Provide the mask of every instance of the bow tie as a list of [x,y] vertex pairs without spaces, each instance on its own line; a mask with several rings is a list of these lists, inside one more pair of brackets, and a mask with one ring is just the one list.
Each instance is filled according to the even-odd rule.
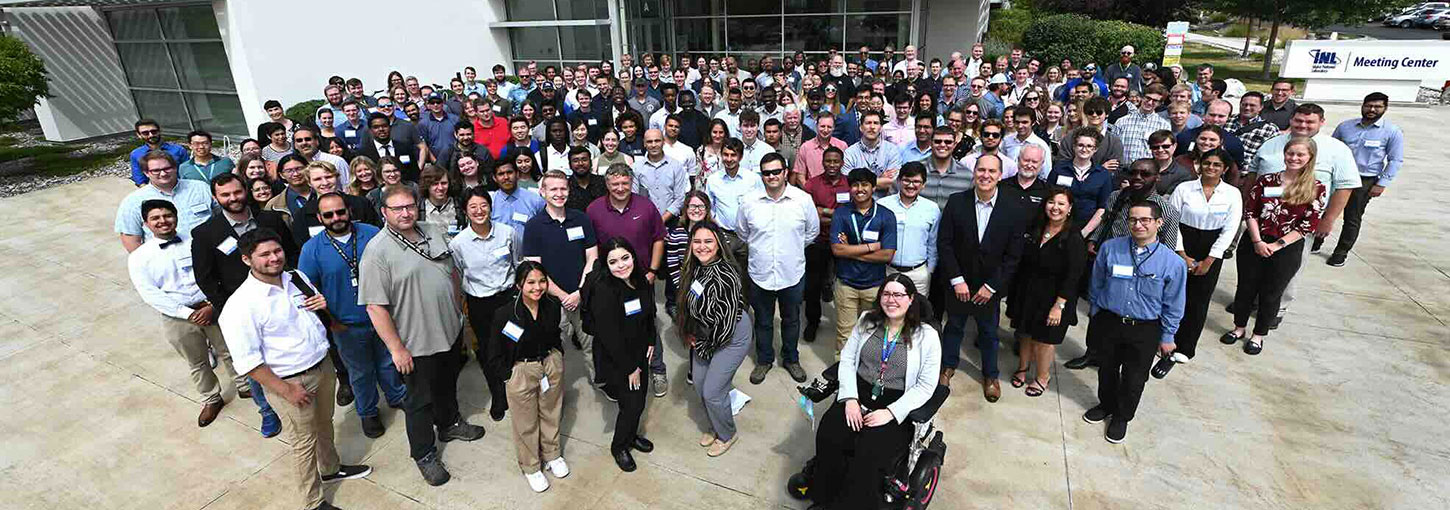
[[181,244],[182,240],[179,236],[163,242],[160,244],[160,248],[164,249],[172,245]]

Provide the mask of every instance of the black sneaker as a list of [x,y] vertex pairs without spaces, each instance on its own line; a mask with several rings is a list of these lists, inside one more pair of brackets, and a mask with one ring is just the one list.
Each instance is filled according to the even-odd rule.
[[1091,424],[1097,424],[1110,417],[1112,415],[1101,407],[1097,406],[1088,410],[1083,416],[1084,421]]
[[1330,256],[1327,261],[1326,264],[1333,267],[1342,267],[1345,265],[1347,258],[1347,254],[1343,254],[1335,253]]
[[1312,242],[1310,252],[1314,254],[1320,253],[1326,238],[1316,236]]
[[379,416],[361,417],[361,424],[364,435],[369,438],[377,438],[382,436],[385,432],[385,428]]
[[1128,422],[1123,420],[1112,419],[1107,427],[1105,434],[1105,439],[1109,442],[1115,444],[1122,443],[1125,439],[1127,430]]
[[804,330],[804,333],[802,338],[803,342],[812,343],[815,341],[818,330],[818,323],[808,323]]
[[461,420],[444,430],[440,431],[439,438],[442,442],[447,442],[455,440],[470,441],[474,441],[485,436],[485,431],[483,427],[467,423],[466,421]]
[[370,467],[366,465],[340,465],[338,472],[330,475],[322,475],[320,480],[324,483],[332,483],[344,480],[363,478],[369,475],[372,471]]
[[1064,367],[1069,369],[1078,370],[1090,367],[1095,367],[1099,365],[1091,356],[1085,353],[1084,355],[1072,359],[1065,363]]
[[336,391],[336,404],[340,407],[345,407],[351,404],[354,400],[354,395],[352,389],[349,384],[338,384]]
[[450,474],[435,451],[416,461],[418,467],[422,476],[430,486],[439,486],[448,482],[451,478]]
[[507,410],[507,406],[495,406],[490,408],[490,417],[493,421],[498,422],[502,421],[504,418]]

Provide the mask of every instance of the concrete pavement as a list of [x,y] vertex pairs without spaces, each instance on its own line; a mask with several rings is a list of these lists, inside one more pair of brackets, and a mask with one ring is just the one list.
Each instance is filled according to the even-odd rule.
[[[1257,358],[1214,341],[1231,323],[1222,309],[1236,286],[1233,264],[1224,271],[1197,359],[1149,386],[1125,444],[1111,445],[1079,416],[1095,402],[1095,372],[1057,369],[1048,395],[1033,399],[1003,383],[1003,400],[989,405],[980,398],[975,349],[965,348],[953,395],[939,417],[949,448],[935,509],[1003,508],[1058,509],[1175,508],[1450,508],[1450,447],[1441,439],[1450,415],[1450,293],[1450,228],[1442,217],[1450,187],[1440,170],[1450,153],[1439,134],[1444,110],[1392,108],[1387,116],[1408,131],[1408,160],[1396,185],[1370,206],[1363,237],[1344,268],[1329,268],[1321,255],[1308,257],[1299,278],[1300,299]],[[7,221],[0,225],[0,478],[0,509],[295,509],[284,444],[258,436],[259,417],[250,401],[230,402],[217,422],[201,430],[193,424],[199,405],[183,363],[159,335],[154,311],[140,302],[127,279],[124,254],[111,230],[115,205],[132,187],[122,179],[96,179],[0,201]],[[577,350],[567,349],[563,448],[574,474],[535,496],[516,469],[508,424],[487,419],[487,392],[476,363],[467,365],[460,385],[464,411],[489,434],[477,443],[451,443],[442,449],[454,480],[438,489],[426,486],[408,456],[401,414],[384,407],[388,433],[378,440],[365,439],[350,408],[337,410],[337,441],[345,462],[369,462],[373,475],[326,488],[330,500],[345,509],[738,509],[805,508],[786,494],[783,482],[813,453],[813,433],[794,403],[794,384],[782,370],[773,370],[764,385],[748,384],[749,361],[735,380],[754,399],[739,416],[741,440],[726,456],[711,460],[694,444],[705,415],[683,378],[683,349],[667,330],[671,393],[649,401],[646,430],[658,449],[636,456],[641,470],[626,475],[614,467],[606,449],[616,407],[585,386]],[[827,330],[816,343],[803,345],[803,366],[814,375],[830,362],[832,345]],[[1071,329],[1060,362],[1080,354],[1084,328]],[[1329,124],[1357,114],[1357,108],[1332,106]],[[1009,375],[1017,360],[1004,348],[1002,372]]]

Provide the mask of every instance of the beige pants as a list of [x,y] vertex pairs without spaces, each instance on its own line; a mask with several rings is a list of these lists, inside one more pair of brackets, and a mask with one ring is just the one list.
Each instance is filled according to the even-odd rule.
[[219,328],[215,323],[209,326],[198,326],[186,320],[160,315],[160,326],[164,337],[189,366],[191,378],[204,403],[214,403],[222,401],[218,378],[208,359],[208,349],[216,355],[218,368],[230,375],[238,391],[249,388],[246,376],[235,374],[229,351]]
[[576,335],[585,356],[585,364],[591,387],[596,378],[592,345],[593,337],[582,330],[582,321],[580,311],[577,307],[574,311],[563,309],[560,327],[563,341],[568,342],[571,334]]
[[927,265],[924,264],[908,272],[900,272],[890,266],[886,267],[888,276],[896,274],[904,274],[916,287],[916,291],[919,295],[926,296],[929,294],[929,285],[931,275]]
[[[529,474],[541,471],[541,463],[560,458],[560,425],[564,389],[562,385],[563,357],[559,351],[552,351],[542,362],[518,362],[513,366],[512,375],[505,383],[507,397],[514,435],[518,464],[523,473]],[[549,389],[541,393],[541,379],[548,377]]]
[[292,464],[297,490],[303,498],[303,509],[315,509],[324,502],[320,475],[336,473],[340,468],[340,460],[333,441],[333,420],[335,400],[336,376],[330,359],[325,356],[318,365],[283,381],[299,384],[313,394],[310,404],[304,407],[297,407],[279,394],[271,393],[268,400],[282,421],[285,439],[292,451]]
[[839,355],[845,344],[861,313],[872,308],[875,301],[879,287],[872,287],[864,289],[857,289],[837,280],[833,293],[833,299],[836,312],[836,334],[835,357],[839,361]]

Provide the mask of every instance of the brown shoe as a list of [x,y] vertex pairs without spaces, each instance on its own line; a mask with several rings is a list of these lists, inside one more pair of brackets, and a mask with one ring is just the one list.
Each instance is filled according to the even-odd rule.
[[949,386],[950,381],[954,374],[955,368],[943,368],[941,371],[940,380],[939,384],[943,386]]
[[999,381],[996,379],[984,379],[983,383],[985,399],[990,403],[995,403],[1000,397],[1001,393]]
[[224,401],[217,401],[212,403],[208,403],[204,405],[197,420],[198,427],[205,427],[212,423],[218,416],[221,410],[225,405]]

